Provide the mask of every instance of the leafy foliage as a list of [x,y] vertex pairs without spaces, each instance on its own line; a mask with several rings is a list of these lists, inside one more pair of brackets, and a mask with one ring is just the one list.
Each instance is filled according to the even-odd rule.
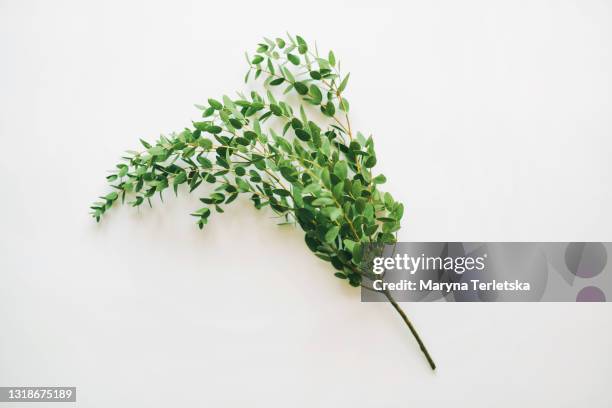
[[380,191],[378,187],[386,181],[385,176],[374,172],[377,159],[373,139],[352,130],[349,115],[350,106],[345,94],[350,74],[343,75],[334,53],[330,51],[324,56],[298,36],[265,40],[256,46],[255,55],[245,57],[249,66],[245,79],[261,83],[263,89],[233,98],[208,99],[207,104],[195,106],[202,111],[202,118],[180,132],[160,137],[154,144],[141,140],[144,151],[131,151],[107,178],[114,191],[104,196],[91,207],[93,216],[97,221],[119,200],[138,208],[157,194],[163,198],[164,190],[171,189],[176,193],[180,187],[194,193],[204,183],[213,187],[200,199],[203,206],[192,213],[199,227],[203,228],[211,219],[213,212],[222,213],[225,207],[242,195],[248,196],[257,210],[267,207],[283,218],[283,224],[296,224],[304,231],[306,245],[318,257],[331,263],[335,269],[335,276],[356,287],[361,285],[362,278],[371,272],[361,266],[364,246],[374,243],[394,244],[404,209],[389,193]]
[[[114,190],[92,206],[92,214],[97,220],[120,199],[135,207],[151,202],[151,197],[171,188],[176,193],[182,184],[192,193],[203,183],[212,184],[213,192],[200,199],[204,206],[192,213],[201,229],[207,224],[214,211],[219,213],[239,195],[248,195],[257,210],[268,206],[288,223],[298,224],[305,233],[306,244],[320,258],[331,263],[338,272],[334,275],[359,287],[364,271],[359,268],[361,246],[370,243],[394,243],[403,213],[403,205],[377,187],[386,181],[384,175],[372,173],[377,160],[372,137],[352,132],[348,115],[349,105],[344,93],[350,76],[341,74],[339,64],[331,50],[325,58],[312,51],[301,37],[288,35],[286,39],[266,40],[258,45],[254,56],[246,58],[249,64],[247,76],[263,83],[264,93],[252,91],[248,96],[241,94],[236,98],[207,99],[209,104],[197,107],[202,110],[202,119],[179,133],[161,137],[155,144],[140,140],[145,150],[130,152],[107,178]],[[283,85],[283,95],[277,97],[275,89]],[[298,103],[290,103],[292,94],[298,97]]]

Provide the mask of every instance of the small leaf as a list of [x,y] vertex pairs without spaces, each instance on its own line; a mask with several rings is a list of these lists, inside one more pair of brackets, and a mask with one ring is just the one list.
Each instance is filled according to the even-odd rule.
[[282,112],[281,108],[277,105],[275,104],[271,104],[270,107],[270,109],[275,116],[282,116]]
[[282,197],[287,197],[291,196],[291,194],[288,190],[284,189],[275,189],[274,188],[273,193],[278,195]]
[[203,138],[199,138],[197,144],[205,150],[211,150],[213,146],[213,144],[211,140]]
[[322,94],[320,90],[316,85],[312,84],[311,84],[309,88],[309,94],[312,98],[313,99],[313,103],[319,105],[322,99]]
[[298,35],[296,35],[296,39],[298,43],[298,51],[300,54],[304,54],[308,51],[308,47],[306,43],[303,38]]
[[165,154],[165,150],[163,147],[159,146],[155,146],[148,149],[148,153],[152,155],[153,156],[157,156]]
[[367,168],[371,168],[375,166],[377,161],[376,157],[374,155],[370,155],[366,160],[365,163],[365,167]]
[[291,127],[294,129],[299,129],[303,128],[303,125],[301,121],[297,118],[292,118],[291,123]]
[[329,171],[327,167],[326,167],[322,170],[321,175],[321,179],[323,183],[328,189],[331,188],[331,181]]
[[386,177],[382,174],[381,174],[377,176],[372,180],[375,184],[383,184],[387,181]]
[[294,129],[294,131],[296,135],[300,140],[304,141],[308,141],[311,139],[311,135],[306,131],[302,129],[298,128],[299,129]]
[[298,180],[298,172],[294,168],[286,166],[284,166],[279,169],[282,175],[286,180],[290,182],[294,182]]
[[121,165],[117,165],[117,168],[119,168],[118,177],[122,177],[126,175],[128,172],[128,166],[124,164],[119,164]]
[[344,91],[347,85],[350,76],[350,72],[349,74],[347,74],[340,84],[338,88],[338,92],[341,93]]
[[186,172],[183,171],[176,176],[174,180],[174,185],[178,185],[183,183],[187,180],[187,176]]
[[320,191],[321,190],[321,186],[317,183],[312,183],[308,185],[302,190],[303,195],[304,194],[308,194]]
[[325,206],[329,205],[334,204],[334,200],[332,198],[326,197],[322,197],[315,199],[312,203],[313,206]]
[[198,161],[202,167],[203,168],[207,169],[211,169],[212,167],[212,162],[205,157],[201,156],[198,156]]
[[334,165],[333,172],[336,176],[342,180],[346,179],[348,171],[348,166],[346,162],[347,161],[339,161]]
[[212,134],[217,134],[221,133],[222,129],[221,127],[214,125],[207,127],[206,131]]
[[321,210],[322,213],[328,217],[333,221],[337,219],[342,215],[342,211],[337,207],[326,207]]
[[293,64],[297,66],[298,65],[300,64],[300,58],[294,54],[288,53],[287,55],[287,59]]
[[307,86],[304,83],[300,82],[295,82],[293,85],[298,93],[301,95],[305,95],[307,94],[309,90]]
[[230,118],[229,121],[232,126],[237,129],[241,129],[243,125],[242,126],[242,122],[237,119],[233,118]]
[[223,105],[218,101],[214,99],[210,98],[209,100],[208,98],[208,104],[209,102],[210,106],[216,110],[221,110],[223,107]]
[[330,243],[332,243],[338,235],[340,228],[339,226],[332,226],[325,234],[325,242]]
[[348,112],[350,108],[349,103],[347,99],[343,97],[340,102],[339,105],[339,107],[342,111],[347,112]]
[[328,55],[328,59],[329,63],[332,67],[334,67],[336,63],[335,55],[334,55],[333,51],[330,50]]

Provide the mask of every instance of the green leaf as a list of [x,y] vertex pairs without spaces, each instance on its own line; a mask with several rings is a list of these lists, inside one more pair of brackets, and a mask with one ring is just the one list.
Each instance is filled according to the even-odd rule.
[[311,139],[311,135],[306,131],[300,128],[296,129],[294,129],[294,131],[296,135],[300,140],[304,141],[308,141]]
[[317,192],[321,190],[321,186],[317,183],[315,182],[306,186],[302,191],[303,194],[309,194]]
[[256,140],[258,135],[254,131],[250,131],[248,130],[243,132],[244,137],[250,141],[252,141]]
[[338,88],[338,92],[341,93],[344,91],[347,85],[350,75],[350,73],[348,73],[344,78],[340,84]]
[[354,247],[356,243],[356,242],[351,240],[345,239],[343,242],[346,249],[350,252],[352,252]]
[[334,185],[332,191],[333,195],[338,201],[342,202],[344,186],[344,181],[340,181],[338,184]]
[[207,127],[206,131],[212,134],[217,134],[221,133],[222,129],[221,127],[214,125]]
[[291,127],[294,129],[299,129],[303,128],[303,125],[301,121],[297,118],[292,118],[291,123]]
[[213,146],[213,144],[211,140],[203,138],[199,138],[197,142],[199,146],[203,148],[205,150],[211,150]]
[[256,65],[262,62],[264,58],[263,57],[259,55],[255,55],[251,62],[252,64]]
[[282,112],[281,108],[277,105],[275,104],[271,104],[270,107],[270,109],[275,116],[282,116]]
[[332,243],[338,235],[340,228],[339,226],[332,226],[325,234],[325,242],[330,243]]
[[288,190],[284,189],[275,189],[274,188],[273,193],[282,197],[287,197],[291,196],[291,194]]
[[214,99],[210,98],[209,100],[208,98],[208,104],[209,102],[210,106],[216,110],[221,110],[223,107],[223,105],[218,101]]
[[205,157],[201,156],[198,156],[198,161],[202,167],[203,168],[207,169],[211,169],[212,167],[212,162]]
[[339,108],[343,111],[345,112],[349,112],[350,107],[349,103],[347,99],[343,97],[339,104]]
[[232,193],[227,199],[225,203],[226,205],[231,203],[232,202],[237,198],[238,194],[239,193]]
[[329,63],[332,67],[334,67],[336,63],[335,55],[334,55],[333,51],[330,50],[328,55],[328,59]]
[[241,129],[243,125],[242,126],[242,122],[237,119],[233,118],[230,118],[229,121],[232,126],[236,129]]
[[182,173],[178,173],[174,180],[174,185],[178,185],[183,183],[187,180],[187,176],[186,172],[180,172]]
[[291,167],[285,166],[279,168],[281,174],[287,181],[291,182],[295,182],[298,178],[298,174],[297,170]]
[[306,42],[305,42],[303,38],[298,35],[296,35],[296,39],[298,44],[298,51],[300,54],[304,54],[308,51],[308,47]]
[[355,287],[359,287],[361,282],[361,277],[360,275],[355,273],[352,273],[348,275],[349,282],[351,286]]
[[204,207],[202,208],[191,214],[191,215],[205,219],[209,217],[211,213],[210,209],[206,207]]
[[331,188],[331,181],[329,171],[327,167],[326,167],[322,170],[321,175],[321,179],[323,183],[328,189]]
[[385,192],[384,195],[384,199],[385,207],[389,210],[391,210],[393,206],[394,202],[393,198],[391,194],[387,192]]
[[321,210],[321,211],[324,215],[328,217],[333,221],[337,219],[342,215],[342,211],[337,207],[326,207]]
[[309,88],[309,94],[312,98],[313,99],[313,103],[319,105],[322,100],[322,94],[320,90],[316,85],[312,84],[311,84]]
[[360,197],[362,189],[362,185],[360,181],[361,180],[355,180],[352,182],[351,191],[352,195],[356,198]]
[[125,176],[128,172],[128,166],[124,164],[117,165],[117,167],[118,169],[119,167],[118,177],[121,177]]
[[332,101],[328,101],[326,105],[325,106],[324,113],[328,116],[334,116],[335,112],[335,107]]
[[158,156],[163,155],[165,154],[165,150],[163,147],[159,146],[155,146],[148,149],[148,153],[152,155],[153,156]]
[[118,193],[116,192],[112,192],[108,194],[104,197],[107,200],[112,201],[116,200],[118,197]]
[[382,174],[381,174],[377,176],[372,180],[375,184],[383,184],[387,181],[386,177]]
[[[212,201],[211,203],[215,204],[219,204],[223,202],[225,198],[225,196],[221,193],[217,192],[210,194],[210,200]],[[206,199],[201,199],[201,201],[204,201]]]
[[353,262],[357,264],[358,265],[362,260],[363,251],[362,250],[362,246],[360,243],[356,243],[351,251],[352,255]]
[[240,178],[236,178],[236,183],[240,192],[246,192],[250,191],[250,185],[244,180]]
[[333,204],[334,204],[334,200],[332,198],[326,197],[321,197],[316,199],[312,202],[313,207],[314,206],[319,206],[317,207],[323,206],[327,206]]
[[300,64],[300,58],[294,54],[288,53],[287,55],[287,59],[293,64],[297,66],[298,65]]
[[368,203],[367,203],[363,212],[363,216],[369,221],[372,221],[374,218],[374,208],[372,204]]
[[347,161],[338,161],[334,166],[333,170],[333,174],[337,176],[342,180],[346,179],[348,171],[348,166],[346,162]]
[[293,85],[298,93],[301,95],[305,95],[308,93],[309,89],[304,83],[300,82],[295,82]]

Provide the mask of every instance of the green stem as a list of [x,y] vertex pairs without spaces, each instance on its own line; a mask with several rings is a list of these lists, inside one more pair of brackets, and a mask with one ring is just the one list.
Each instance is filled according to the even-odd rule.
[[383,293],[395,309],[398,312],[416,340],[421,350],[425,356],[432,370],[436,370],[436,365],[420,337],[418,333],[405,313],[394,299],[389,291],[385,290]]

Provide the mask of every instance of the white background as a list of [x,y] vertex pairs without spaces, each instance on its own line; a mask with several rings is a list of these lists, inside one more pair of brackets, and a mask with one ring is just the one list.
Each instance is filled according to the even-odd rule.
[[245,88],[243,51],[252,49],[262,36],[278,36],[289,30],[334,51],[351,75],[348,92],[355,127],[375,136],[380,170],[390,179],[385,187],[407,206],[400,240],[431,241],[607,241],[611,240],[612,7],[609,1],[407,2],[220,2],[32,1],[0,0],[0,178],[3,190],[0,205],[0,385],[75,385],[81,407],[253,406],[258,407],[418,407],[466,406],[611,407],[612,310],[609,304],[404,304],[440,367],[432,374],[407,330],[388,304],[360,304],[359,293],[333,277],[331,267],[309,254],[298,231],[276,227],[269,213],[256,213],[247,201],[239,201],[200,233],[188,213],[197,207],[197,197],[170,198],[152,210],[116,209],[98,226],[88,216],[88,205],[107,191],[104,178],[124,150],[136,147],[138,138],[154,139],[161,133],[180,129],[198,116],[192,104]]

